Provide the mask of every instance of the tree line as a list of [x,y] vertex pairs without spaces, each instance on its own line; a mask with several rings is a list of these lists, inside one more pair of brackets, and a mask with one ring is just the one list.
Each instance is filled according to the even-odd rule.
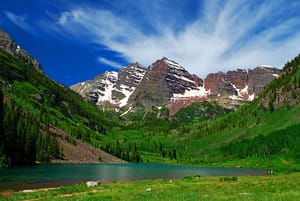
[[243,158],[251,156],[255,156],[259,157],[260,156],[279,155],[283,154],[298,160],[300,159],[300,124],[296,124],[285,129],[279,130],[272,133],[266,136],[261,134],[257,136],[252,139],[243,139],[234,141],[224,145],[220,148],[221,152],[225,158],[230,157]]
[[37,162],[48,162],[52,159],[56,158],[60,158],[62,155],[57,139],[52,136],[47,130],[41,129],[42,123],[35,118],[29,113],[24,111],[11,100],[7,103],[4,103],[3,99],[4,99],[3,93],[0,87],[0,155],[0,166],[32,165]]

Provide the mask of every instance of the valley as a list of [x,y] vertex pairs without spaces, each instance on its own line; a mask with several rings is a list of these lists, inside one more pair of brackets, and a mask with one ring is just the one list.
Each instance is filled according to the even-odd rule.
[[[204,81],[195,75],[191,75],[179,64],[166,58],[157,61],[149,67],[148,71],[137,63],[122,69],[119,74],[107,72],[99,76],[93,81],[89,81],[70,87],[92,103],[89,103],[66,87],[51,80],[39,69],[34,68],[35,63],[18,56],[18,52],[12,50],[18,46],[4,33],[4,44],[15,44],[9,46],[13,49],[5,52],[1,50],[1,83],[3,94],[2,99],[5,113],[2,117],[2,128],[6,134],[1,138],[7,140],[2,146],[2,163],[8,165],[27,163],[35,163],[36,158],[40,162],[46,161],[77,162],[81,161],[92,162],[100,161],[109,162],[124,160],[130,162],[149,162],[191,164],[215,164],[252,157],[264,158],[268,161],[269,157],[278,156],[297,163],[299,119],[299,56],[286,64],[282,71],[263,66],[247,72],[243,70],[231,71],[224,73],[209,74]],[[28,151],[30,162],[11,154],[13,149],[10,144],[20,143],[19,148],[20,153],[27,149],[25,143],[34,143],[34,139],[38,142],[33,153]],[[184,97],[187,102],[184,108],[173,114],[169,106],[170,102],[183,98],[177,94],[187,94],[194,90],[199,91],[193,95]],[[38,131],[39,135],[32,133],[29,138],[16,127],[16,130],[10,130],[6,121],[15,122],[19,125],[28,125],[28,130]],[[239,100],[238,106],[228,108],[218,101],[220,97],[233,101]],[[246,102],[250,98],[244,94],[261,94],[254,101]],[[81,152],[88,154],[73,160],[71,154],[81,156]],[[186,100],[204,97],[204,100],[194,102]],[[91,151],[97,153],[90,157],[95,159],[85,159]],[[33,121],[35,125],[32,129],[26,121]],[[79,144],[83,147],[92,146],[81,151]],[[267,167],[257,163],[256,168]],[[166,87],[158,90],[160,83]],[[147,95],[149,90],[151,97],[138,95]],[[116,108],[115,104],[120,104],[121,108]],[[281,133],[285,133],[286,138],[282,138]],[[26,136],[19,141],[18,136]],[[25,116],[19,120],[18,115]],[[81,141],[90,144],[85,146]],[[17,137],[9,138],[10,134]],[[35,157],[30,155],[36,152]],[[22,55],[27,51],[22,50]],[[166,97],[161,92],[166,93]],[[122,160],[117,160],[114,156]]]
[[[290,200],[299,194],[290,186],[296,186],[298,182],[290,182],[286,178],[297,177],[300,169],[300,55],[287,62],[281,70],[265,66],[260,66],[248,71],[240,69],[234,71],[211,73],[203,80],[189,72],[179,64],[165,57],[156,61],[146,69],[137,63],[131,64],[118,72],[106,72],[92,80],[77,84],[69,88],[52,80],[44,73],[40,64],[24,50],[19,47],[5,32],[1,30],[0,51],[0,166],[5,167],[57,163],[124,163],[128,162],[143,163],[152,163],[249,168],[272,170],[279,176],[255,178],[242,177],[236,182],[221,183],[216,177],[203,179],[187,178],[175,181],[176,185],[172,184],[171,195],[183,186],[185,190],[194,185],[205,188],[212,188],[216,184],[225,188],[223,198],[229,200],[232,189],[238,183],[243,193],[249,183],[257,185],[268,190],[264,196],[270,200],[274,197],[269,193],[275,190],[268,185],[275,184],[277,194],[286,193]],[[157,181],[166,191],[165,180],[155,180],[124,183],[116,183],[101,185],[94,193],[82,186],[64,187],[68,193],[92,199],[102,197],[97,192],[104,192],[109,196],[115,196],[117,186],[125,191],[148,186],[155,186]],[[58,190],[51,191],[38,191],[30,195],[25,195],[26,199],[37,199],[40,193],[58,200],[66,198],[54,197]],[[281,191],[282,183],[277,183],[277,177],[288,183],[287,191]],[[21,198],[23,194],[15,194],[13,198]],[[240,195],[235,192],[236,196],[231,200],[238,200]],[[159,195],[155,194],[150,199],[158,199]],[[251,195],[255,194],[255,190],[251,189]],[[111,188],[115,189],[111,192],[106,192]],[[188,196],[184,190],[183,197]],[[193,195],[199,197],[198,192]],[[141,194],[140,190],[134,193]]]

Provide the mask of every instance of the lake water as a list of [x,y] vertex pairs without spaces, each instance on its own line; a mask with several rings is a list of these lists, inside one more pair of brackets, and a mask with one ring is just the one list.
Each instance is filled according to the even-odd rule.
[[89,180],[105,182],[118,181],[125,181],[145,179],[174,179],[192,175],[211,176],[231,176],[254,175],[266,175],[268,171],[264,170],[237,168],[207,167],[179,165],[147,164],[137,164],[133,163],[113,164],[107,164],[60,164],[42,165],[26,167],[0,168],[0,191],[9,189],[18,190],[59,186],[84,182]]

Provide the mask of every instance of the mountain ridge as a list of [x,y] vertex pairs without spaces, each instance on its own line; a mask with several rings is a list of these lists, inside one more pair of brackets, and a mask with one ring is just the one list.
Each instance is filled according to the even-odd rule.
[[144,76],[145,69],[138,63],[135,63],[121,69],[120,72],[111,71],[109,72],[107,71],[102,74],[96,76],[93,80],[89,80],[85,82],[81,82],[73,85],[69,88],[77,92],[84,97],[86,97],[91,102],[95,104],[99,104],[103,103],[108,102],[115,105],[125,106],[129,97],[133,92],[138,84]]
[[[280,74],[275,70],[267,66],[263,66],[247,71],[241,69],[225,73],[220,72],[212,74],[209,80],[212,88],[207,87],[211,91],[207,98],[211,100],[216,99],[220,101],[239,101],[239,94],[252,88],[252,92],[262,93],[259,97],[231,112],[221,107],[215,102],[203,102],[199,104],[192,104],[171,118],[167,115],[170,102],[165,105],[144,105],[155,111],[152,113],[139,106],[139,112],[131,113],[133,104],[122,109],[123,115],[110,110],[100,110],[94,105],[88,103],[80,96],[66,87],[59,85],[13,54],[0,50],[0,90],[0,102],[1,111],[0,120],[0,165],[10,165],[31,164],[37,161],[42,162],[63,157],[58,146],[59,143],[76,143],[75,138],[90,144],[124,160],[134,162],[152,162],[200,164],[209,164],[235,160],[239,163],[245,159],[255,162],[250,167],[277,168],[283,164],[285,169],[288,165],[294,165],[298,169],[299,153],[300,83],[300,55],[287,63]],[[144,68],[138,74],[134,65],[126,69],[116,77],[114,73],[107,72],[102,76],[97,76],[98,82],[94,89],[105,97],[105,88],[110,90],[110,98],[115,96],[116,105],[121,104],[123,100],[131,100],[125,93],[135,94],[133,88],[138,88],[140,83],[145,83],[146,89],[140,88],[141,96],[136,96],[141,103],[159,101],[174,98],[174,94],[179,94],[184,97],[175,97],[174,102],[184,105],[191,101],[190,96],[185,96],[186,91],[192,91],[198,88],[205,90],[206,82],[197,77],[192,75],[176,62],[164,58],[154,62],[151,71],[148,76]],[[49,124],[73,136],[62,135],[58,140],[55,132],[51,133]],[[167,97],[161,97],[155,92],[160,83],[165,83],[161,90],[165,93]],[[151,96],[142,96],[144,90],[149,90]],[[278,158],[271,166],[270,162],[274,157]],[[113,95],[114,90],[123,94]],[[259,164],[261,160],[265,161],[263,165]],[[98,96],[93,100],[99,101]],[[236,99],[229,99],[230,95]],[[153,91],[151,85],[155,86]]]
[[[139,79],[131,81],[129,77],[123,80],[117,78],[119,73],[115,72],[115,79],[118,80],[118,85],[122,85],[124,81],[135,84],[130,91],[121,102],[115,96],[108,100],[104,97],[111,93],[109,90],[100,92],[96,90],[91,90],[87,88],[85,82],[72,85],[70,88],[81,95],[88,100],[98,105],[102,105],[106,102],[113,104],[115,108],[120,108],[126,106],[131,108],[142,107],[147,110],[151,110],[152,106],[167,106],[170,110],[172,116],[182,108],[194,102],[198,102],[210,100],[215,100],[225,107],[234,109],[236,105],[240,105],[244,101],[251,101],[256,97],[260,95],[266,85],[279,76],[280,70],[270,66],[262,65],[248,71],[243,69],[232,70],[225,73],[220,71],[216,73],[210,73],[203,80],[194,74],[190,74],[185,68],[176,62],[164,57],[156,61],[147,68],[141,67],[142,72],[129,71],[134,78],[138,75]],[[87,81],[92,85],[97,86],[99,76],[105,77],[106,72],[98,76],[93,80]],[[137,64],[130,64],[120,70],[120,74],[123,72],[127,72],[130,66],[137,65]],[[116,86],[116,83],[111,84]]]
[[[0,31],[0,44],[8,44],[6,46],[0,45],[0,149],[0,167],[5,166],[30,165],[38,163],[47,163],[57,160],[61,160],[64,162],[72,162],[75,158],[71,158],[69,153],[78,152],[78,156],[91,157],[89,160],[81,159],[75,162],[86,161],[100,162],[103,161],[121,161],[100,150],[100,138],[106,134],[106,128],[117,124],[114,119],[110,119],[94,105],[87,102],[79,95],[68,88],[52,80],[43,73],[40,65],[36,66],[34,64],[35,59],[16,45],[6,32]],[[53,125],[51,129],[49,125]]]
[[26,63],[34,68],[38,71],[42,73],[43,72],[42,67],[38,60],[34,58],[25,50],[20,47],[9,35],[9,34],[4,31],[0,28],[0,49],[1,49],[15,56],[16,56],[22,60]]

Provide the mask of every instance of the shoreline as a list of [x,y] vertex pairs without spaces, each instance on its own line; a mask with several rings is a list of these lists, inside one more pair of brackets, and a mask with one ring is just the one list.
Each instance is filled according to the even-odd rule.
[[231,177],[218,176],[204,177],[199,178],[195,176],[178,179],[153,179],[133,181],[119,182],[102,183],[94,187],[89,187],[82,183],[78,185],[68,186],[53,188],[48,188],[32,189],[31,191],[7,192],[5,196],[0,192],[0,199],[15,200],[54,200],[58,199],[61,200],[70,196],[74,200],[80,199],[81,200],[171,200],[226,200],[235,201],[244,200],[243,197],[248,196],[247,200],[257,200],[258,196],[262,200],[274,200],[281,198],[284,200],[298,200],[300,193],[300,172],[293,173],[276,175],[274,176],[239,176],[235,178]]
[[[88,181],[96,181],[100,183],[110,183],[115,181],[119,182],[134,181],[152,179],[180,179],[191,176],[199,175],[202,177],[210,177],[219,176],[223,177],[244,176],[264,176],[268,175],[268,170],[263,169],[241,168],[232,168],[208,166],[196,166],[178,165],[131,163],[78,163],[74,164],[70,163],[58,163],[42,166],[44,165],[37,166],[31,169],[30,167],[22,167],[18,170],[14,168],[12,169],[7,169],[2,172],[4,183],[0,184],[0,192],[9,189],[16,191],[47,188],[54,188],[67,186],[71,185],[82,184]],[[69,175],[70,171],[75,173]]]

